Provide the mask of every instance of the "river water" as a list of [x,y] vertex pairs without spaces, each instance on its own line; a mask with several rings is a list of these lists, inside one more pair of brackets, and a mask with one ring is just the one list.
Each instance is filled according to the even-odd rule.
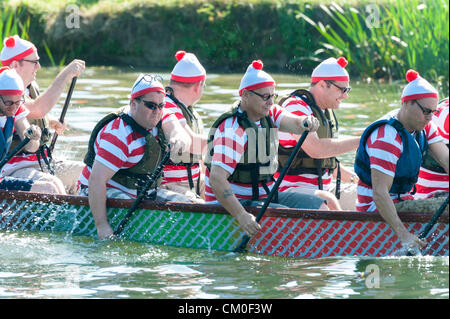
[[[130,242],[116,241],[99,242],[91,238],[75,237],[60,233],[0,232],[0,298],[205,298],[209,299],[224,298],[305,298],[310,299],[333,298],[449,298],[449,258],[424,256],[410,257],[368,258],[355,257],[310,259],[292,259],[245,254],[227,254],[222,252],[185,249]],[[108,68],[88,68],[78,80],[66,118],[71,128],[66,134],[58,138],[56,154],[65,158],[81,160],[85,152],[90,130],[102,116],[127,102],[130,89],[139,72],[147,72],[152,70],[144,70]],[[340,123],[340,135],[359,135],[367,125],[392,109],[399,107],[399,98],[403,83],[386,84],[372,84],[353,82],[350,96],[337,112]],[[204,95],[197,107],[207,129],[212,123],[236,98],[241,75],[231,74],[210,74],[208,78]],[[278,93],[282,95],[300,87],[308,88],[308,78],[290,75],[273,74],[278,86]],[[38,78],[43,91],[57,74],[56,69],[48,68],[39,70]],[[52,113],[58,118],[65,98],[64,94]],[[351,166],[354,152],[341,157],[346,165]],[[163,76],[166,85],[169,73],[157,73]]]

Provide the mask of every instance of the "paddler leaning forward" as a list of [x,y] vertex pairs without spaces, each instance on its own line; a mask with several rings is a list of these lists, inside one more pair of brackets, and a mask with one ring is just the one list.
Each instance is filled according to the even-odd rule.
[[[318,120],[310,116],[297,116],[273,104],[274,100],[275,81],[269,74],[262,70],[263,66],[262,62],[258,60],[249,65],[246,72],[241,81],[239,93],[241,100],[234,104],[232,110],[222,115],[213,125],[209,134],[207,155],[205,160],[206,170],[205,188],[206,202],[211,203],[220,203],[232,216],[236,218],[243,230],[250,236],[254,235],[260,228],[253,215],[247,212],[243,206],[260,206],[274,184],[273,174],[277,171],[278,161],[278,129],[301,135],[305,130],[316,131],[319,126]],[[272,207],[322,209],[328,209],[322,198],[312,195],[289,192],[284,192],[275,197]]]
[[430,154],[445,170],[448,175],[449,169],[449,154],[447,148],[438,132],[436,125],[431,121],[433,112],[437,111],[438,91],[415,71],[409,70],[406,76],[409,83],[403,90],[401,100],[401,108],[388,114],[381,119],[373,123],[364,131],[356,154],[355,165],[355,171],[358,175],[359,179],[357,191],[358,198],[356,207],[358,211],[378,211],[381,215],[392,228],[405,249],[417,250],[427,244],[408,230],[399,218],[396,209],[400,209],[399,205],[406,203],[413,198],[412,194],[414,186],[417,181],[424,153],[429,150]]
[[[173,114],[165,110],[165,91],[161,82],[154,76],[149,74],[145,75],[141,74],[136,81],[131,91],[131,97],[129,106],[124,107],[100,120],[92,132],[87,153],[84,160],[86,164],[79,179],[80,190],[79,195],[89,196],[89,203],[95,222],[99,239],[103,239],[113,236],[114,231],[108,222],[106,211],[106,198],[137,198],[137,190],[144,186],[149,176],[159,164],[169,141],[171,152],[171,158],[180,152],[186,152],[190,147],[190,139]],[[160,179],[149,192],[148,199],[155,199],[163,201],[191,202],[188,198],[175,192],[158,188]]]

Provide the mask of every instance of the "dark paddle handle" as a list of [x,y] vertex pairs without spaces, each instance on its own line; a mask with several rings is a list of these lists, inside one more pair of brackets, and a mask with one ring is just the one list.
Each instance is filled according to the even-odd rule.
[[426,238],[429,233],[434,225],[435,225],[437,221],[445,209],[449,202],[449,196],[447,196],[447,197],[436,212],[433,216],[429,223],[426,226],[423,232],[420,234],[419,238],[422,239]]
[[[289,157],[286,163],[283,167],[281,172],[273,187],[265,201],[264,204],[259,211],[256,218],[256,221],[259,222],[263,216],[273,197],[277,191],[281,183],[290,167],[292,162],[297,155],[303,143],[307,136],[309,131],[304,131],[301,136],[295,147]],[[233,252],[241,252],[245,251],[247,245],[251,238],[245,234],[241,242]]]
[[[4,159],[0,162],[0,171],[6,163],[7,163],[22,150],[22,148],[26,146],[30,140],[30,138],[29,137],[25,137],[10,153],[6,155]],[[29,133],[31,134],[30,130]]]
[[159,165],[152,173],[143,188],[140,192],[130,208],[124,218],[119,225],[114,233],[115,236],[119,236],[128,222],[131,217],[138,207],[141,202],[147,194],[150,188],[154,183],[155,181],[161,174],[165,165],[166,165],[170,158],[170,151],[164,152],[164,154]]
[[[62,110],[59,120],[60,123],[63,123],[64,121],[65,116],[69,107],[71,98],[77,79],[77,77],[73,77],[69,89],[68,93],[66,97],[65,103]],[[58,135],[55,131],[49,148],[51,153],[53,151]]]

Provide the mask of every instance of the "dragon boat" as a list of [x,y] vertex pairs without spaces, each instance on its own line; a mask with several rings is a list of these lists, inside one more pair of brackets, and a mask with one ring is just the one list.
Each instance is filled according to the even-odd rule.
[[[249,252],[264,255],[300,258],[314,258],[340,256],[363,256],[380,257],[394,255],[401,247],[401,243],[390,227],[379,214],[351,211],[326,211],[268,208],[261,222],[261,229],[250,241],[247,247]],[[216,205],[143,201],[127,223],[121,234],[123,240],[179,247],[225,251],[233,251],[240,243],[244,235],[236,221],[223,207]],[[87,196],[55,195],[14,191],[0,191],[0,231],[12,231],[65,232],[77,236],[86,236],[97,237],[94,223]],[[447,212],[442,215],[427,237],[428,246],[422,251],[422,255],[449,256],[449,216]],[[417,234],[421,232],[432,217],[434,212],[399,212],[399,216],[409,230]],[[119,199],[107,199],[108,217],[112,227],[116,229],[134,201]],[[248,208],[249,212],[256,215],[259,208]]]

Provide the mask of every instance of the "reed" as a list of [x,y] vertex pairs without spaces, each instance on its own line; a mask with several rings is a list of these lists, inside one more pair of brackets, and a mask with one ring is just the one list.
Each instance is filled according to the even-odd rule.
[[28,32],[30,24],[30,17],[24,18],[24,11],[20,8],[13,8],[5,6],[0,6],[0,34],[1,38],[0,51],[3,46],[3,39],[8,36],[13,35],[20,35],[20,37],[24,39],[28,39]]
[[437,84],[441,90],[448,90],[449,84],[449,61],[449,37],[448,2],[444,0],[397,0],[377,5],[379,16],[370,16],[368,12],[363,12],[349,5],[341,6],[335,3],[327,6],[321,4],[321,8],[331,19],[332,23],[325,25],[318,21],[314,21],[302,13],[298,15],[312,25],[323,37],[322,48],[316,51],[316,55],[320,56],[324,54],[345,55],[352,65],[352,69],[364,78],[380,78],[384,79],[401,78],[409,68],[417,69],[421,75]]

